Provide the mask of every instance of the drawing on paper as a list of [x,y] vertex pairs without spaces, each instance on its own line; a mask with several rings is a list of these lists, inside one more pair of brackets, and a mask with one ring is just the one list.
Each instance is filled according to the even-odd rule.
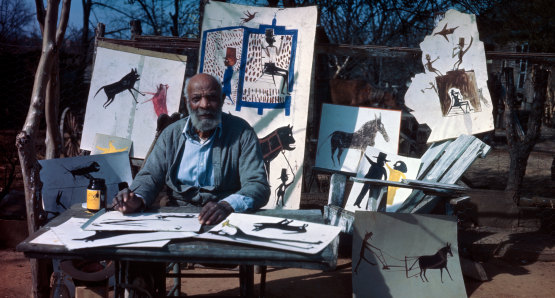
[[[352,252],[353,272],[352,276],[353,296],[378,297],[402,297],[407,295],[421,297],[467,297],[458,255],[457,240],[457,224],[456,217],[441,215],[423,215],[403,213],[388,213],[368,211],[355,212],[355,218],[353,226],[353,241]],[[443,278],[444,270],[448,277]]]
[[131,71],[118,81],[114,83],[100,87],[96,93],[94,97],[103,89],[107,97],[106,101],[103,105],[104,108],[107,108],[114,100],[116,95],[126,90],[131,94],[136,103],[138,103],[137,99],[131,90],[133,90],[142,95],[145,95],[134,87],[135,83],[139,80],[139,75],[136,68],[132,68]]
[[83,166],[79,166],[72,169],[71,170],[66,168],[62,165],[66,170],[67,172],[71,174],[74,180],[76,179],[76,176],[80,176],[84,177],[88,179],[91,179],[96,178],[91,175],[91,173],[100,171],[100,166],[97,161],[93,161],[88,164],[89,165]]
[[168,111],[166,101],[167,103],[167,91],[170,85],[166,84],[159,84],[156,91],[154,92],[145,92],[143,93],[153,95],[153,97],[147,100],[142,102],[143,104],[150,101],[152,102],[156,116],[158,117],[163,114],[164,114],[168,115]]
[[276,229],[298,233],[304,233],[307,231],[306,228],[309,224],[304,224],[300,226],[289,225],[294,221],[289,219],[284,219],[276,223],[256,223],[255,222],[253,231],[259,231],[265,229],[271,229],[269,228]]

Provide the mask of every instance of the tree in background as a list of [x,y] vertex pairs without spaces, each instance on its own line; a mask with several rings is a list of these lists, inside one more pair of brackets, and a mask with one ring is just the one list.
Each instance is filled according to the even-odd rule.
[[[71,0],[63,0],[60,18],[58,21],[58,11],[60,0],[49,0],[45,10],[42,0],[36,0],[37,16],[43,37],[41,57],[37,67],[32,94],[31,101],[25,122],[20,132],[16,138],[16,145],[20,162],[25,192],[28,230],[30,234],[36,231],[44,219],[40,215],[41,207],[39,165],[36,157],[35,146],[39,125],[46,108],[48,115],[49,105],[54,105],[57,98],[51,98],[54,81],[58,79],[51,76],[58,73],[53,70],[57,61],[57,53],[63,39],[69,16]],[[48,296],[48,278],[46,264],[31,258],[31,266],[33,287],[32,292],[34,297]],[[53,124],[47,120],[47,128]]]
[[17,42],[28,35],[34,14],[30,6],[24,0],[0,0],[0,43],[13,42]]

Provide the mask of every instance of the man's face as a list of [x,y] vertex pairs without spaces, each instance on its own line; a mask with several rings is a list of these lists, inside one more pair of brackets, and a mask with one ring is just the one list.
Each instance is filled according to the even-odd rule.
[[205,74],[200,74],[193,77],[189,83],[187,91],[187,108],[190,115],[193,126],[200,131],[209,131],[217,127],[221,121],[222,107],[222,100],[221,89],[217,81],[210,76]]

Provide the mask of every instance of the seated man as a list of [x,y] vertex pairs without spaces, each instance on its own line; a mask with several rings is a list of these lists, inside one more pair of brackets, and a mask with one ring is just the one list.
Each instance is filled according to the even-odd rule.
[[258,139],[252,127],[244,120],[235,116],[222,113],[222,106],[225,99],[218,80],[207,74],[197,74],[190,79],[186,87],[186,104],[190,116],[173,123],[162,132],[144,166],[136,176],[130,188],[134,191],[126,189],[119,192],[113,202],[115,209],[124,213],[136,212],[151,205],[164,185],[168,186],[171,203],[181,206],[191,205],[203,207],[199,215],[200,224],[217,224],[227,217],[230,213],[257,210],[268,202],[270,191]]

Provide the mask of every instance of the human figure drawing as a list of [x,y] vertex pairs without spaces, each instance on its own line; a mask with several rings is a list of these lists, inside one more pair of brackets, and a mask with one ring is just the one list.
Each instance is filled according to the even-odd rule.
[[228,99],[234,105],[234,100],[232,99],[231,94],[232,89],[231,86],[231,82],[234,72],[233,68],[237,61],[236,52],[236,48],[228,47],[226,50],[226,55],[224,60],[224,64],[226,68],[224,72],[222,83],[222,92],[226,99]]
[[279,76],[283,77],[284,82],[280,87],[280,93],[289,95],[289,71],[285,69],[281,68],[276,65],[277,59],[282,51],[283,43],[284,36],[281,37],[279,48],[274,45],[276,41],[274,35],[273,29],[265,29],[265,40],[267,44],[266,46],[262,48],[263,74],[267,74],[272,75],[273,81],[275,85],[275,80],[274,76]]
[[[373,236],[373,232],[366,232],[362,243],[359,255],[359,259],[356,265],[354,270],[355,274],[358,274],[358,269],[361,262],[363,260],[376,267],[377,263],[371,261],[366,258],[365,254],[367,250],[374,254],[378,260],[383,265],[382,269],[387,270],[391,269],[387,265],[384,257],[381,250],[370,243],[371,237]],[[377,253],[374,251],[376,249]]]
[[[386,159],[387,155],[386,153],[380,152],[378,156],[373,158],[377,158],[376,162],[372,161],[366,154],[364,155],[370,164],[370,167],[367,173],[364,177],[370,179],[387,180],[387,174],[386,170],[384,166],[386,162],[390,161]],[[360,204],[366,195],[370,189],[370,197],[377,199],[380,193],[381,186],[373,186],[369,184],[364,184],[364,185],[355,202],[354,206],[361,208]]]
[[[389,181],[398,182],[402,180],[400,179],[406,179],[407,168],[406,164],[402,161],[398,161],[393,165],[393,169],[387,163],[385,164],[388,169],[390,174]],[[387,201],[386,203],[388,206],[393,205],[394,199],[396,192],[399,187],[388,186],[388,190],[387,197]]]

